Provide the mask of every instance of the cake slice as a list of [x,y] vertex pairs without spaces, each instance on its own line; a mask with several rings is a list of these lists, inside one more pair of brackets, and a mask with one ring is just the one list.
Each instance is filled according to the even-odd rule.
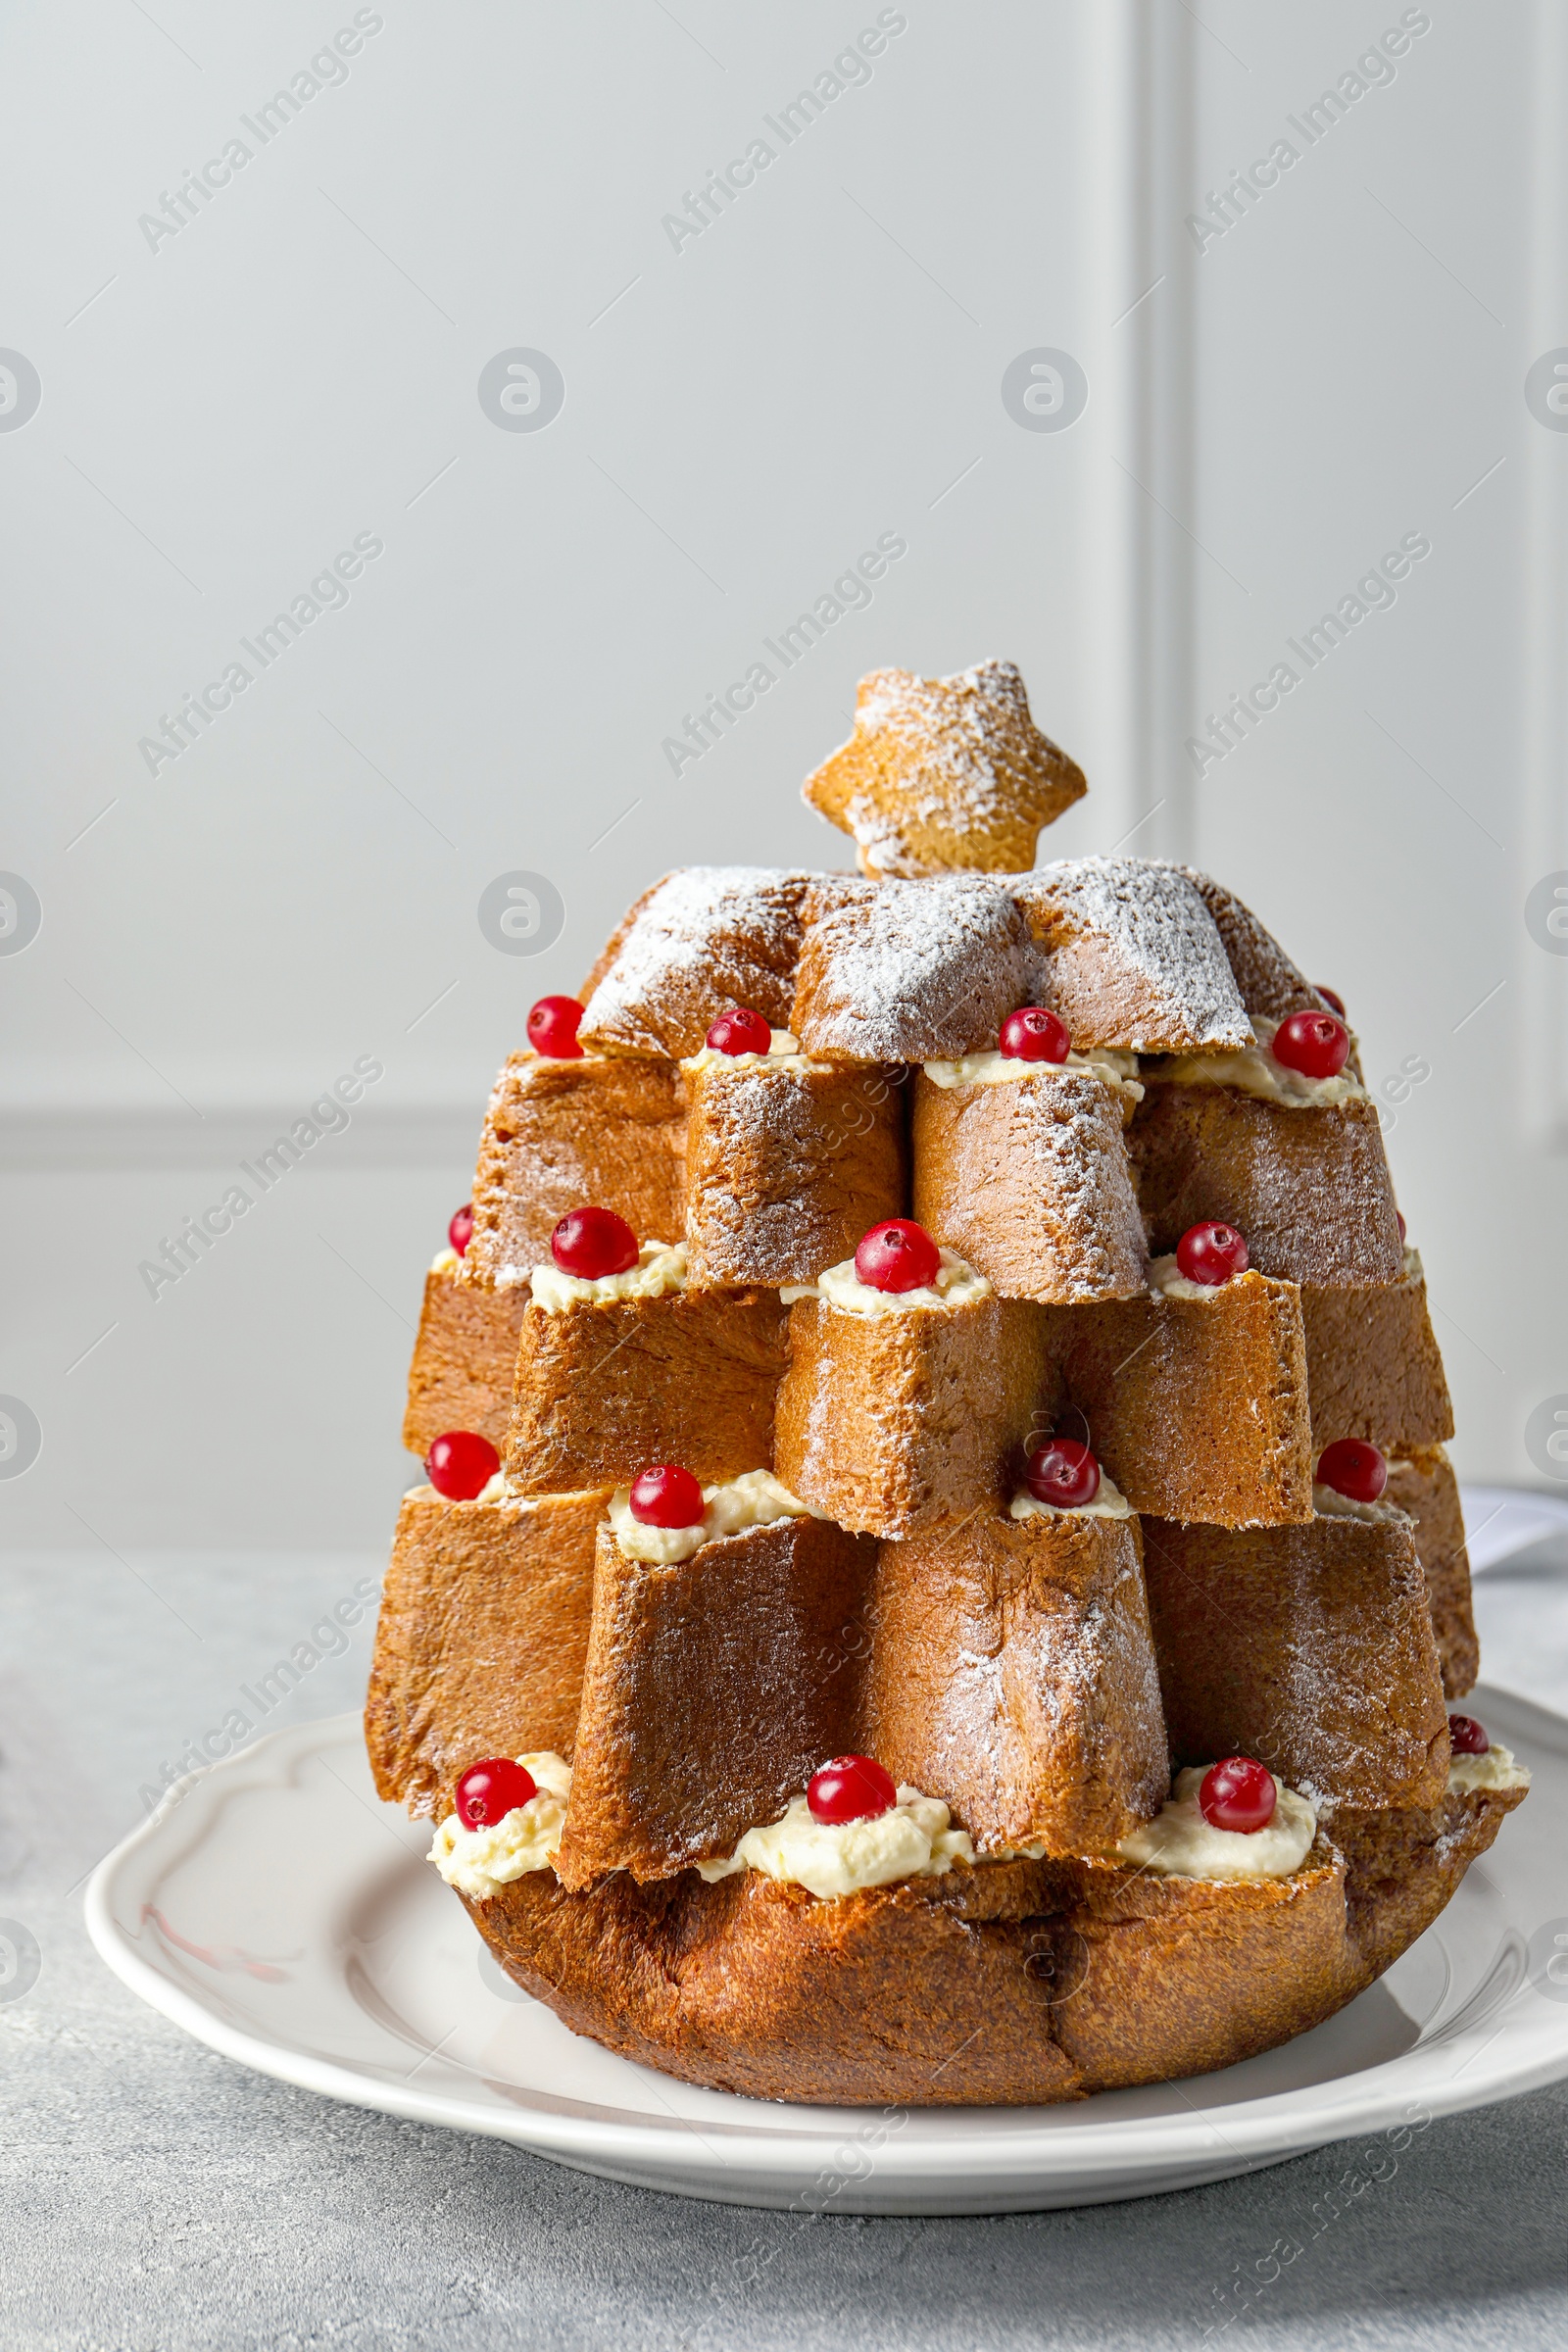
[[618,1213],[638,1233],[678,1235],[684,1200],[685,1109],[673,1061],[587,1054],[577,1058],[555,1058],[524,1052],[511,1054],[490,1095],[472,1194],[473,1230],[464,1261],[463,1278],[506,1287],[525,1282],[532,1266],[547,1257],[551,1231],[561,1216],[586,1202],[599,1202]]
[[1014,894],[1026,913],[1036,948],[1034,1001],[1054,1009],[1080,1052],[1095,1046],[1152,1054],[1248,1048],[1254,1037],[1219,933],[1198,888],[1180,868],[1138,858],[1093,858],[1054,862],[1014,880]]
[[[592,1622],[572,1787],[558,1867],[564,1886],[581,1887],[617,1869],[640,1881],[667,1878],[701,1860],[727,1854],[751,1826],[775,1820],[824,1760],[849,1744],[855,1697],[854,1656],[875,1546],[792,1504],[787,1514],[702,1542],[685,1557],[663,1562],[628,1556],[613,1525],[599,1528]],[[723,1489],[706,1496],[710,1513]]]
[[461,1258],[450,1248],[437,1256],[426,1274],[420,1318],[409,1377],[402,1444],[422,1459],[436,1437],[452,1430],[473,1430],[500,1449],[506,1441],[519,1331],[528,1294],[526,1285],[498,1289],[486,1281],[463,1278]]
[[937,1284],[889,1298],[858,1282],[853,1260],[827,1271],[812,1292],[790,1306],[789,1369],[778,1394],[774,1446],[777,1471],[789,1489],[847,1528],[890,1538],[909,1537],[924,1527],[1004,1504],[1051,1368],[1051,1334],[1046,1309],[998,1298],[985,1279],[946,1250]]
[[1442,1446],[1407,1448],[1401,1455],[1391,1446],[1384,1499],[1405,1511],[1413,1521],[1413,1541],[1425,1575],[1431,1619],[1446,1698],[1461,1697],[1473,1688],[1479,1674],[1479,1645],[1473,1615],[1470,1574],[1461,1503],[1453,1470]]
[[829,1064],[794,1051],[789,1033],[774,1030],[775,1051],[733,1054],[707,1048],[681,1065],[689,1105],[685,1229],[691,1286],[807,1283],[853,1251],[867,1227],[903,1212],[906,1187],[903,1069]]
[[1151,1288],[1136,1298],[1061,1317],[1065,1399],[1086,1418],[1094,1450],[1136,1511],[1231,1528],[1309,1521],[1313,1512],[1305,1356],[1298,1287],[1249,1271],[1208,1289],[1183,1280],[1169,1257],[1151,1267]]
[[748,1006],[779,1029],[788,1026],[801,931],[801,906],[808,877],[777,869],[739,866],[684,868],[667,875],[634,906],[594,977],[578,1035],[589,1052],[682,1058],[698,1053],[715,1016],[733,1006]]
[[1257,1758],[1277,1777],[1331,1808],[1418,1806],[1440,1801],[1447,1782],[1447,1723],[1423,1574],[1407,1522],[1394,1511],[1377,1517],[1316,1515],[1308,1525],[1235,1531],[1149,1518],[1144,1521],[1145,1574],[1171,1752],[1178,1762],[1206,1762],[1235,1752]]
[[1369,1288],[1324,1288],[1303,1284],[1301,1295],[1314,1444],[1317,1450],[1344,1437],[1379,1445],[1386,1451],[1440,1446],[1454,1434],[1451,1401],[1428,1308],[1426,1286],[1418,1251],[1406,1247],[1399,1280]]
[[1016,1517],[983,1509],[961,1524],[879,1546],[863,1708],[864,1746],[895,1778],[946,1802],[980,1850],[1035,1845],[1065,1856],[1105,1850],[1163,1803],[1170,1771],[1143,1578],[1137,1518],[1036,1508]]
[[1004,1015],[1028,1000],[1029,941],[1025,919],[1005,885],[979,875],[950,874],[919,882],[858,883],[833,878],[812,886],[805,901],[805,929],[789,1029],[809,1055],[851,1062],[911,1062],[961,1054],[993,1045]]
[[609,1490],[557,1494],[531,1501],[514,1497],[454,1503],[424,1485],[404,1496],[384,1586],[366,1708],[366,1736],[377,1791],[418,1813],[445,1813],[457,1779],[476,1760],[539,1749],[572,1755],[589,1636],[596,1530],[608,1504]]

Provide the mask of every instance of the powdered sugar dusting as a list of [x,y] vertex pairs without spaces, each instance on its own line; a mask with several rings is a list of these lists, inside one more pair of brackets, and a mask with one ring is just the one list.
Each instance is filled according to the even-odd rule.
[[1074,961],[1081,990],[1083,963],[1098,951],[1107,959],[1104,993],[1108,1004],[1120,995],[1131,1035],[1095,1039],[1150,1052],[1181,1051],[1178,1041],[1191,1041],[1190,1049],[1243,1048],[1253,1043],[1250,1025],[1217,926],[1188,873],[1167,861],[1095,857],[1051,863],[1019,881],[1016,889],[1043,950],[1048,989],[1053,962],[1063,955]]
[[578,1035],[588,1047],[679,1057],[699,1051],[712,1018],[733,1004],[745,1004],[778,1027],[787,1026],[800,935],[800,905],[809,877],[780,869],[735,866],[678,868],[651,893],[586,1005]]
[[858,1061],[916,1061],[958,1054],[994,1041],[1003,1017],[1022,1001],[1027,977],[1027,930],[1007,888],[978,875],[940,875],[917,881],[833,884],[806,901],[807,927],[791,1027],[808,1053]]

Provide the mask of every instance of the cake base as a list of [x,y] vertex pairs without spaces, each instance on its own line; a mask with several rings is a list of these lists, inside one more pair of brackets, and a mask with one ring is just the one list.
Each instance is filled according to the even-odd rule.
[[621,1872],[571,1894],[548,1871],[528,1875],[482,1902],[462,1898],[500,1966],[569,2027],[631,2060],[690,2082],[761,2099],[840,2105],[1036,2105],[1080,2098],[1094,2091],[1206,2073],[1257,2054],[1320,2024],[1385,1971],[1446,1905],[1470,1862],[1487,1849],[1523,1790],[1450,1794],[1433,1810],[1346,1815],[1292,1879],[1245,1884],[1163,1879],[1115,1865],[1077,1861],[1001,1862],[825,1901],[749,1872],[709,1886],[693,1871],[641,1887]]

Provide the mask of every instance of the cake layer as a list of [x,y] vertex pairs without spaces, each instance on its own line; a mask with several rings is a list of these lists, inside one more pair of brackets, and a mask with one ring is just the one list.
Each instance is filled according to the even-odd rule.
[[591,1051],[680,1058],[697,1053],[716,1015],[739,1004],[757,1011],[774,1027],[787,1027],[800,941],[800,906],[808,877],[777,869],[736,866],[684,868],[667,875],[633,906],[593,974],[578,1038]]
[[507,1459],[508,1481],[523,1494],[554,1492],[595,1485],[625,1486],[649,1463],[679,1462],[703,1484],[772,1464],[774,1397],[786,1361],[786,1313],[775,1292],[669,1292],[662,1297],[577,1303],[552,1314],[532,1302],[524,1313],[519,1341]]
[[1278,1020],[1299,1010],[1321,1011],[1328,1008],[1324,999],[1247,906],[1223,886],[1196,868],[1185,866],[1170,869],[1182,873],[1199,893],[1218,932],[1238,991],[1247,1011]]
[[685,1073],[689,1109],[685,1227],[691,1282],[696,1285],[805,1283],[851,1255],[869,1226],[904,1212],[906,1192],[902,1069],[786,1067],[786,1057],[747,1057],[741,1063],[718,1059]]
[[1301,1288],[1314,1448],[1319,1449],[1344,1437],[1375,1443],[1386,1450],[1439,1446],[1455,1433],[1450,1397],[1428,1308],[1426,1286],[1415,1252],[1408,1251],[1405,1271],[1397,1282],[1371,1288]]
[[622,1872],[576,1895],[542,1870],[466,1906],[497,1961],[569,2027],[633,2060],[687,2081],[764,2099],[861,2106],[1030,2105],[1059,2102],[1101,2089],[1207,2073],[1275,2046],[1328,2018],[1392,1963],[1444,1908],[1468,1864],[1486,1850],[1520,1791],[1448,1795],[1429,1810],[1344,1816],[1345,1859],[1322,1843],[1293,1879],[1243,1883],[1161,1880],[1105,1863],[989,1863],[827,1901],[752,1873],[706,1886],[695,1872],[643,1887]]
[[526,1285],[498,1290],[485,1283],[463,1281],[455,1252],[433,1265],[426,1275],[419,1326],[410,1369],[402,1444],[423,1459],[437,1435],[460,1430],[475,1431],[500,1449],[506,1442],[519,1331],[528,1294]]
[[573,1750],[589,1634],[596,1532],[609,1498],[608,1490],[499,1503],[452,1502],[423,1486],[404,1497],[383,1592],[366,1708],[367,1742],[378,1792],[419,1813],[451,1811],[453,1784],[469,1765],[484,1758],[549,1748],[568,1758]]
[[1030,938],[1024,918],[1005,886],[976,874],[947,874],[919,882],[859,883],[830,876],[812,885],[805,902],[806,926],[789,1027],[807,1053],[849,1062],[916,1062],[994,1046],[1004,1017],[1027,1000]]
[[1128,1143],[1140,1200],[1155,1254],[1173,1251],[1189,1227],[1211,1219],[1230,1223],[1245,1235],[1253,1268],[1282,1279],[1328,1288],[1396,1283],[1403,1278],[1403,1251],[1376,1109],[1370,1101],[1357,1098],[1319,1106],[1285,1106],[1219,1084],[1169,1084],[1146,1073],[1148,1090],[1129,1130]]
[[789,1368],[779,1392],[774,1443],[778,1475],[791,1491],[849,1529],[899,1539],[973,1511],[999,1509],[1009,1497],[1050,1367],[1052,1337],[1047,1309],[989,1296],[959,1306],[917,1306],[887,1314],[857,1314],[813,1298],[790,1309]]
[[1479,1673],[1479,1645],[1473,1617],[1469,1564],[1459,1492],[1452,1468],[1442,1446],[1409,1450],[1403,1457],[1391,1455],[1385,1498],[1408,1512],[1414,1522],[1414,1543],[1426,1579],[1430,1613],[1446,1697],[1458,1699],[1473,1688]]
[[1077,1302],[1127,1296],[1143,1288],[1146,1244],[1123,1135],[1126,1095],[1093,1070],[1038,1064],[1005,1082],[942,1085],[917,1071],[913,1099],[913,1212],[926,1229],[986,1275],[1004,1297]]
[[1307,1423],[1305,1363],[1298,1287],[1249,1271],[1196,1298],[1149,1295],[1060,1316],[1066,1396],[1087,1420],[1092,1447],[1135,1510],[1164,1518],[1238,1527],[1309,1521],[1312,1515],[1310,1440]]
[[1145,1574],[1172,1759],[1183,1764],[1238,1753],[1256,1757],[1282,1780],[1329,1805],[1418,1807],[1442,1798],[1448,1762],[1446,1715],[1422,1569],[1407,1525],[1318,1515],[1308,1525],[1234,1531],[1149,1518],[1144,1523]]
[[1253,1036],[1218,932],[1200,893],[1183,869],[1144,859],[1090,858],[1050,863],[1014,881],[1014,893],[1025,911],[1037,949],[1035,1001],[1053,1007],[1065,1024],[1078,1051],[1092,1046],[1156,1053],[1250,1047]]
[[820,1519],[792,1516],[707,1543],[682,1561],[662,1566],[624,1557],[609,1526],[600,1528],[593,1585],[593,1611],[572,1788],[558,1868],[564,1884],[576,1887],[620,1869],[639,1880],[665,1878],[699,1860],[728,1853],[753,1824],[771,1822],[827,1757],[852,1745],[856,1653],[875,1546]]
[[467,1276],[503,1283],[525,1279],[534,1265],[548,1261],[551,1231],[565,1212],[592,1202],[614,1210],[643,1239],[678,1240],[684,1203],[685,1110],[673,1061],[591,1055],[562,1060],[520,1052],[510,1056],[492,1091],[482,1134],[472,1199],[473,1230],[465,1261]]
[[1037,1844],[1057,1855],[1104,1850],[1158,1809],[1168,1793],[1169,1766],[1142,1571],[1138,1522],[1060,1513],[1018,1520],[982,1510],[960,1524],[879,1546],[858,1745],[901,1781],[944,1801],[980,1848]]

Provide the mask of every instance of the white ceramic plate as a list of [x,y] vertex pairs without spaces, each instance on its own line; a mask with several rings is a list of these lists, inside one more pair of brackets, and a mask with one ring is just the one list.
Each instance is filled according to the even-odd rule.
[[1464,1486],[1460,1490],[1471,1573],[1480,1574],[1548,1538],[1568,1533],[1568,1496],[1519,1489]]
[[1568,1723],[1511,1695],[1482,1690],[1470,1704],[1534,1770],[1537,1786],[1439,1921],[1382,1981],[1327,2024],[1274,2052],[1210,2077],[1044,2109],[870,2110],[787,2107],[693,2088],[615,2057],[570,2032],[502,1976],[455,1898],[423,1860],[431,1831],[374,1797],[356,1716],[286,1729],[185,1783],[97,1869],[86,1892],[87,1923],[101,1955],[133,1990],[204,2042],[261,2071],[321,2093],[400,2116],[503,2137],[580,2169],[632,2183],[735,2203],[865,2213],[994,2213],[1119,2199],[1229,2177],[1344,2136],[1386,2132],[1530,2088],[1568,2073]]

